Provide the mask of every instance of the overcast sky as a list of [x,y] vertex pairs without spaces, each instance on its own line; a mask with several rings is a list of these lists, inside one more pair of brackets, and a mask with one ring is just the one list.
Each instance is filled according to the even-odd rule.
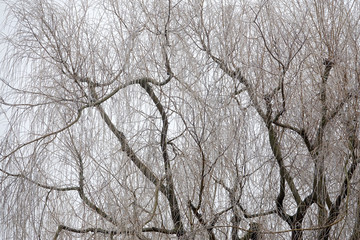
[[[1,33],[0,38],[2,38],[2,35],[4,31],[5,10],[5,6],[4,2],[0,0],[0,31]],[[5,124],[7,124],[7,122],[4,117],[2,108],[0,105],[0,142],[4,133],[5,128],[6,128]],[[1,50],[0,52],[0,61],[1,61],[3,57],[2,52]],[[3,49],[3,45],[1,45],[2,44],[1,41],[0,40],[0,49]],[[0,69],[0,77],[2,77],[2,72]],[[1,91],[0,93],[1,95]]]
[[0,0],[0,16],[1,26],[1,30],[3,30],[3,23],[5,16],[5,6],[4,2]]

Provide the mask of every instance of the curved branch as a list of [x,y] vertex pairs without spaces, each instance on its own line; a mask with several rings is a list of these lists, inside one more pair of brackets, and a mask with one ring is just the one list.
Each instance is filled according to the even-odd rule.
[[311,142],[310,141],[309,137],[305,130],[306,129],[300,129],[295,127],[288,124],[281,123],[278,121],[274,121],[273,123],[277,126],[281,127],[285,129],[288,129],[295,132],[296,133],[302,138],[309,152],[309,153],[313,152],[314,148]]

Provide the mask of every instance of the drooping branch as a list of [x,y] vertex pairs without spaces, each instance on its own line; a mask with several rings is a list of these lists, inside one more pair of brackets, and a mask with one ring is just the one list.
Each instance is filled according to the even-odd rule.
[[[68,129],[74,125],[78,122],[82,114],[82,111],[90,106],[87,106],[89,105],[82,107],[77,111],[77,115],[74,120],[67,124],[63,127],[57,130],[43,135],[39,137],[22,144],[17,147],[13,150],[7,154],[6,154],[1,158],[0,162],[6,159],[10,156],[17,152],[19,150],[26,146],[39,141],[47,138],[53,136],[55,136],[60,133]],[[2,169],[0,169],[1,172],[6,173],[6,171]]]

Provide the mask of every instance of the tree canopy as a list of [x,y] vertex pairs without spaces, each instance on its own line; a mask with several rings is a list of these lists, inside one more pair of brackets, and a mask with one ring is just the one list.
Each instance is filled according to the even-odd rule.
[[358,167],[360,154],[359,138],[360,134],[360,2],[356,0],[282,0],[278,1],[192,0],[129,1],[125,0],[9,0],[4,2],[7,7],[7,28],[2,33],[1,44],[6,47],[1,61],[0,80],[0,117],[4,134],[0,140],[0,230],[0,238],[7,239],[256,239],[360,239],[360,175]]

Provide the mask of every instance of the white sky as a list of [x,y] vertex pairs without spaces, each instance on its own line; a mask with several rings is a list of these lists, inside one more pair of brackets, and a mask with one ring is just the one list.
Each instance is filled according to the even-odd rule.
[[[1,36],[0,34],[0,40],[2,37],[2,35],[4,31],[4,27],[5,15],[6,15],[5,10],[5,5],[4,1],[0,0],[0,32]],[[1,56],[0,54],[0,59],[2,59],[2,55],[0,51]],[[3,46],[0,45],[2,50]],[[1,45],[1,40],[0,42]]]
[[0,19],[3,19],[5,14],[4,13],[5,9],[5,5],[3,1],[0,1],[0,11],[1,15],[0,13]]
[[[0,0],[0,38],[2,37],[1,35],[3,34],[4,30],[5,12],[5,2]],[[4,116],[1,105],[0,108],[0,144],[3,137],[4,131],[6,128],[7,122]],[[0,63],[3,57],[3,52],[0,50]],[[4,49],[2,48],[4,47],[2,44],[0,40],[0,49]],[[0,68],[0,77],[2,77],[1,70]],[[0,95],[1,93],[1,88],[0,90]],[[1,64],[0,66],[1,68]]]
[[0,28],[2,33],[3,31],[4,27],[3,23],[4,25],[5,15],[5,5],[4,1],[0,0],[0,25],[1,23]]

